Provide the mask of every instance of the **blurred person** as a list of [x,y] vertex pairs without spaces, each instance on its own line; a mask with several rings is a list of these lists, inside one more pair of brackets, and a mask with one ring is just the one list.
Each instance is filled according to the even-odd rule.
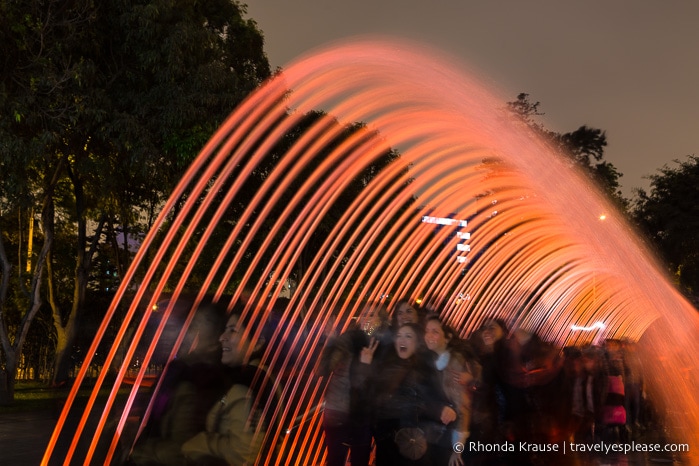
[[622,345],[625,373],[625,408],[627,416],[627,425],[633,435],[636,436],[640,433],[643,427],[643,422],[641,414],[643,410],[643,394],[645,390],[645,380],[643,372],[643,363],[637,351],[637,343],[629,341],[623,341]]
[[376,367],[372,367],[374,355],[379,345],[378,341],[372,339],[367,347],[363,348],[360,356],[365,382],[371,395],[374,418],[374,437],[376,444],[376,466],[413,465],[433,465],[432,458],[427,452],[441,441],[445,426],[455,421],[457,417],[456,411],[450,405],[440,386],[437,372],[432,362],[425,357],[423,334],[421,327],[414,323],[407,323],[400,326],[395,333],[393,350]]
[[585,413],[584,394],[584,370],[582,362],[582,353],[579,347],[570,346],[563,349],[564,358],[563,371],[564,375],[563,379],[562,392],[565,399],[563,404],[564,406],[562,415],[567,418],[566,429],[569,439],[574,440],[574,434],[583,422]]
[[230,316],[219,339],[221,346],[221,362],[226,368],[231,382],[229,387],[220,399],[208,411],[204,429],[185,442],[181,448],[188,464],[207,465],[235,465],[254,464],[261,451],[266,431],[272,420],[268,416],[263,416],[264,404],[276,397],[272,381],[264,368],[260,367],[260,360],[265,351],[272,336],[273,328],[265,322],[259,336],[255,337],[256,324],[252,322],[257,316],[251,315],[243,319],[240,313],[234,311]]
[[552,443],[564,440],[561,436],[565,430],[562,426],[565,422],[560,418],[561,406],[565,401],[560,391],[563,362],[559,349],[541,339],[534,333],[518,328],[513,331],[511,336],[504,340],[501,362],[503,384],[506,401],[506,421],[508,425],[507,435],[510,440]]
[[498,319],[486,319],[470,339],[476,352],[481,369],[481,376],[477,384],[474,395],[472,415],[471,438],[478,441],[489,443],[496,443],[502,440],[502,427],[504,422],[506,406],[501,373],[500,363],[504,349],[504,340],[507,334],[507,328],[505,323]]
[[437,314],[428,314],[425,323],[425,343],[427,347],[434,355],[434,364],[438,372],[443,392],[451,406],[456,412],[456,420],[446,425],[446,434],[441,437],[439,442],[432,453],[433,465],[463,466],[464,462],[461,452],[454,451],[454,445],[458,443],[465,445],[470,434],[472,399],[474,388],[480,377],[480,366],[475,360],[475,355],[458,336],[454,330],[443,322]]
[[323,421],[328,466],[344,466],[349,455],[351,466],[368,466],[370,458],[372,445],[370,405],[365,388],[358,381],[357,371],[360,364],[360,355],[363,348],[369,345],[371,338],[376,342],[376,347],[380,352],[391,345],[391,335],[387,325],[388,315],[381,305],[367,305],[362,310],[355,324],[348,330],[337,337],[328,340],[321,357],[319,375],[329,378],[324,400]]
[[406,323],[410,323],[421,324],[421,310],[413,304],[412,300],[406,299],[401,299],[395,304],[391,319],[391,327],[395,333],[400,326]]
[[622,441],[627,440],[626,421],[627,423],[625,383],[625,368],[624,357],[622,349],[622,343],[618,340],[610,339],[605,341],[606,365],[606,378],[607,386],[604,401],[602,407],[602,417],[603,431],[602,433],[604,440],[617,441]]
[[167,365],[162,377],[157,394],[152,403],[151,414],[142,434],[136,444],[130,458],[133,464],[142,465],[170,465],[185,464],[185,458],[181,451],[182,444],[198,432],[204,429],[207,411],[224,392],[227,386],[227,377],[220,362],[221,348],[217,337],[226,317],[226,309],[214,303],[202,304],[195,314],[186,334],[177,357]]
[[603,353],[598,347],[590,346],[582,349],[580,356],[579,370],[574,380],[572,403],[572,413],[578,420],[573,436],[576,441],[596,441],[596,428],[602,425],[602,408],[605,398],[607,387],[605,368],[602,362]]

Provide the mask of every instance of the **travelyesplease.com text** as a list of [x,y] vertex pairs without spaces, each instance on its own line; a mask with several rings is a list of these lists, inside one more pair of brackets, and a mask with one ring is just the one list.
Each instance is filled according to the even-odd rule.
[[456,443],[453,447],[455,452],[483,452],[487,453],[528,452],[559,453],[565,454],[569,452],[574,453],[627,454],[637,452],[689,452],[689,444],[679,444],[641,443],[633,441],[628,443],[609,443],[605,442],[585,443],[568,442],[552,443],[512,442],[507,441],[498,443],[487,443],[475,441],[463,443]]

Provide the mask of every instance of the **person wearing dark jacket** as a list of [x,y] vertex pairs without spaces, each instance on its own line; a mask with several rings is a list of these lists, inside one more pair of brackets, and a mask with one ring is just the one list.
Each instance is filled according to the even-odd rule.
[[179,355],[167,365],[153,403],[150,417],[131,455],[130,462],[139,466],[180,465],[186,464],[185,458],[181,451],[182,444],[205,427],[207,411],[225,392],[230,380],[225,367],[220,362],[221,347],[218,341],[218,335],[226,317],[225,308],[212,304],[207,304],[198,309],[188,329]]
[[437,370],[442,389],[451,406],[455,409],[457,416],[456,420],[447,426],[447,435],[442,436],[439,443],[433,450],[436,466],[464,466],[461,452],[453,450],[456,444],[465,445],[470,434],[473,389],[477,384],[480,378],[480,366],[475,359],[475,354],[458,336],[454,330],[442,321],[437,314],[429,314],[425,322],[425,344],[432,353],[434,366]]
[[329,379],[325,393],[323,419],[324,438],[327,450],[327,466],[344,466],[349,453],[351,466],[365,466],[369,464],[372,445],[370,405],[365,388],[357,380],[360,363],[359,359],[362,349],[368,345],[371,337],[377,340],[380,353],[390,342],[391,336],[387,324],[387,314],[383,307],[368,305],[360,313],[357,323],[344,333],[328,342],[321,357],[320,375]]
[[[379,342],[372,340],[368,347],[362,348],[361,359],[363,372],[356,382],[363,382],[371,395],[372,407],[374,414],[374,437],[376,445],[376,466],[411,465],[433,465],[432,458],[427,453],[430,444],[437,444],[443,435],[447,435],[445,426],[457,419],[456,411],[450,406],[440,386],[438,374],[431,360],[427,358],[423,346],[422,328],[416,324],[409,323],[397,328],[394,339],[394,351],[386,354],[376,368],[371,366]],[[421,438],[407,440],[415,445],[424,443],[424,448],[420,451],[402,444],[399,440],[405,432],[415,433],[419,429]]]

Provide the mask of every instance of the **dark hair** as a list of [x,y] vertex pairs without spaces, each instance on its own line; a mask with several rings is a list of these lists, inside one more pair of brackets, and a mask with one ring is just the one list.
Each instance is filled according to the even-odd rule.
[[[427,350],[424,338],[424,330],[421,325],[414,323],[406,323],[395,329],[396,334],[401,329],[406,327],[412,329],[415,333],[417,337],[417,344],[415,353],[410,358],[410,359],[417,369],[423,374],[429,374],[433,369],[433,353]],[[400,357],[395,349],[392,352],[392,358],[398,358]]]
[[476,352],[470,343],[459,336],[455,329],[444,322],[439,315],[432,313],[425,318],[425,328],[428,322],[435,321],[439,323],[448,341],[447,348],[460,354],[468,360],[476,359]]
[[201,303],[195,311],[184,339],[182,349],[188,352],[189,346],[193,343],[195,336],[198,340],[196,350],[206,350],[206,345],[217,342],[222,328],[224,327],[228,318],[225,307],[208,299]]
[[[275,323],[278,319],[273,311],[267,317],[263,317],[260,312],[257,312],[259,306],[255,303],[247,303],[239,301],[235,303],[230,311],[225,318],[223,327],[224,329],[230,319],[235,316],[238,320],[237,325],[241,327],[249,335],[248,339],[253,340],[253,346],[257,346],[261,342],[258,348],[250,354],[250,360],[258,359],[263,355],[269,345],[274,332]],[[249,304],[251,308],[244,312],[245,308]],[[253,337],[258,334],[257,338]]]
[[[252,339],[257,333],[258,337],[253,344],[260,346],[250,355],[250,359],[262,359],[263,364],[268,365],[267,370],[273,373],[277,377],[287,376],[278,372],[284,360],[287,360],[285,371],[290,371],[302,357],[301,352],[303,345],[299,343],[308,337],[308,331],[301,323],[293,321],[287,314],[290,300],[285,298],[278,298],[265,316],[261,311],[263,304],[255,302],[250,302],[250,308],[243,318],[243,313],[246,303],[236,303],[228,317],[235,315],[239,316],[239,323],[249,334]],[[272,364],[272,360],[263,358],[266,352],[269,358],[276,354],[280,356],[277,361]]]
[[359,309],[359,313],[356,318],[362,317],[366,312],[371,311],[375,311],[379,317],[382,325],[386,324],[388,320],[388,312],[386,308],[383,304],[375,302],[365,302]]
[[456,331],[452,327],[448,325],[442,320],[440,316],[434,313],[429,313],[424,320],[425,329],[428,323],[434,321],[438,322],[444,333],[445,337],[450,343],[454,340],[458,339],[459,337]]
[[424,340],[424,330],[422,326],[418,324],[410,322],[411,323],[403,323],[400,327],[396,328],[396,333],[402,328],[407,327],[411,328],[416,334],[418,338],[418,347],[425,347]]
[[407,304],[411,306],[412,306],[413,300],[407,297],[404,297],[395,302],[395,305],[393,306],[394,310],[402,304]]
[[398,329],[397,325],[398,325],[397,319],[398,315],[397,312],[398,308],[402,305],[406,305],[415,311],[417,315],[418,319],[418,323],[420,323],[424,314],[423,310],[418,306],[415,305],[415,301],[407,298],[403,298],[398,300],[392,308],[390,325],[394,330]]
[[503,320],[499,318],[486,318],[481,324],[479,328],[480,331],[482,331],[487,323],[489,322],[493,322],[499,326],[503,331],[506,335],[508,332],[508,327],[504,320]]

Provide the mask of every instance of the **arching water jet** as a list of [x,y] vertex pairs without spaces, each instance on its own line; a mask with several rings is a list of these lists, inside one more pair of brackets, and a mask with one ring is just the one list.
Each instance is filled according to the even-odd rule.
[[[267,320],[282,289],[292,278],[297,284],[270,347],[283,345],[288,351],[269,351],[262,360],[278,378],[283,404],[265,407],[278,421],[266,431],[266,443],[277,447],[261,453],[260,464],[318,464],[323,458],[318,406],[326,382],[313,375],[324,332],[345,329],[363,302],[409,295],[441,310],[450,323],[467,335],[487,317],[501,316],[560,345],[577,344],[601,338],[643,338],[646,359],[654,368],[653,394],[672,412],[675,438],[698,451],[699,410],[692,394],[697,385],[699,321],[696,312],[679,294],[618,213],[567,161],[507,116],[502,99],[471,76],[411,44],[362,42],[324,51],[299,60],[252,95],[220,128],[179,183],[135,258],[88,354],[93,354],[109,324],[119,328],[104,367],[115,367],[115,383],[107,382],[107,370],[101,374],[85,407],[74,401],[91,361],[85,361],[48,447],[44,463],[117,461],[133,440],[129,425],[143,384],[145,369],[158,348],[158,339],[176,303],[197,279],[197,296],[187,322],[206,293],[229,303],[246,302],[244,314],[259,322]],[[156,304],[166,292],[172,295],[155,338],[149,343],[140,372],[121,396],[127,363],[133,358]],[[421,221],[426,216],[466,220],[469,250],[457,251],[456,226],[437,228]],[[127,307],[123,322],[112,321],[119,306]],[[604,323],[595,335],[578,329]],[[184,328],[169,353],[173,357],[184,333]],[[103,401],[97,394],[106,388],[110,393]],[[598,221],[599,212],[608,212],[605,222]]]

